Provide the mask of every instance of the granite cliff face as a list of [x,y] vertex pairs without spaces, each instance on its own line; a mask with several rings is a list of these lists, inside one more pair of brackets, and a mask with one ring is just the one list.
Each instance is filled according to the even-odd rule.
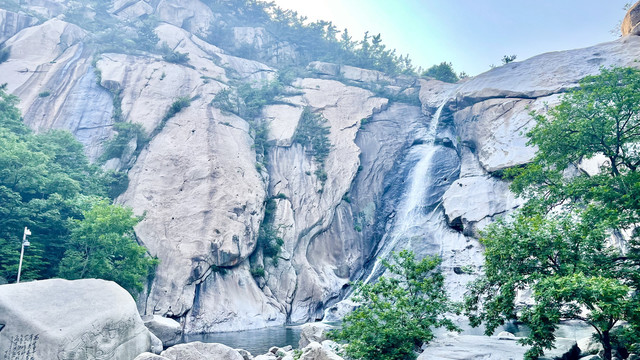
[[[0,83],[8,82],[8,90],[20,97],[25,120],[34,130],[68,129],[79,138],[92,161],[101,157],[104,141],[114,136],[114,112],[120,112],[120,121],[139,124],[151,138],[146,142],[131,141],[124,154],[106,162],[105,166],[129,172],[130,185],[117,201],[146,216],[136,229],[138,240],[161,262],[139,305],[141,312],[179,319],[186,333],[238,330],[335,317],[343,310],[337,303],[349,294],[349,281],[377,276],[382,272],[375,259],[402,248],[442,256],[450,292],[459,297],[481,263],[481,249],[474,237],[482,226],[521,204],[496,174],[503,169],[528,162],[534,154],[522,132],[532,126],[531,110],[544,111],[558,101],[558,95],[572,87],[585,75],[596,74],[601,66],[636,66],[640,55],[640,37],[631,36],[579,50],[550,53],[499,67],[457,85],[408,77],[391,77],[376,71],[314,61],[261,110],[259,120],[268,124],[267,142],[271,145],[265,156],[255,153],[259,135],[252,119],[243,119],[214,101],[221,92],[234,92],[245,83],[255,87],[279,78],[278,64],[293,62],[297,50],[290,44],[276,42],[263,28],[235,28],[233,34],[238,47],[252,46],[261,62],[235,56],[203,40],[219,17],[199,0],[113,1],[108,11],[130,21],[153,14],[160,22],[154,33],[173,51],[188,53],[188,62],[173,63],[154,53],[96,53],[90,32],[64,21],[64,12],[73,4],[68,1],[25,1],[25,12],[0,10],[0,34],[12,50],[8,60],[0,65]],[[308,148],[293,140],[304,109],[325,117],[331,149],[323,163],[318,162]],[[283,241],[275,262],[257,241],[266,211],[270,212],[273,229]],[[174,101],[189,97],[190,105],[167,117]]]

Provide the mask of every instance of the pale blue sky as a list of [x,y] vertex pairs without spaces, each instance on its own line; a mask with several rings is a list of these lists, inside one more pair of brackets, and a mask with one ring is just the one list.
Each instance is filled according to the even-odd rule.
[[426,67],[445,61],[451,61],[456,71],[464,71],[471,75],[476,75],[489,69],[490,64],[500,65],[502,56],[516,54],[519,61],[545,52],[585,47],[618,38],[610,32],[619,24],[625,14],[623,7],[630,0],[311,0],[274,0],[281,7],[291,9],[313,20],[322,19],[332,21],[341,29],[346,27],[355,39],[360,39],[366,29],[372,34],[381,33],[383,41],[388,47],[395,48],[401,54],[409,53],[415,65]]

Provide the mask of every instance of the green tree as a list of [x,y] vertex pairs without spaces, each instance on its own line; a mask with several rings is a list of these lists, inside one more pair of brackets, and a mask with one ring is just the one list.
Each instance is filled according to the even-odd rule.
[[380,360],[398,360],[415,359],[421,345],[434,339],[433,329],[443,327],[450,331],[460,331],[444,314],[457,311],[453,304],[449,301],[444,288],[444,278],[439,269],[442,260],[437,257],[427,257],[420,261],[416,260],[414,254],[405,250],[392,256],[392,262],[382,261],[393,277],[381,277],[373,284],[357,283],[354,300],[361,305],[344,318],[342,328],[332,333],[333,338],[348,342],[345,349],[348,356],[355,359]]
[[[510,222],[500,221],[488,227],[481,239],[485,246],[485,274],[472,284],[466,300],[465,307],[473,325],[485,324],[488,335],[508,319],[520,320],[531,328],[531,334],[521,342],[532,346],[526,356],[533,359],[554,345],[556,324],[563,319],[579,319],[592,326],[604,348],[606,359],[611,359],[614,342],[627,347],[611,337],[617,324],[638,337],[640,302],[637,292],[640,282],[640,249],[636,225],[640,219],[640,177],[637,170],[640,163],[640,153],[637,145],[640,140],[640,70],[628,68],[602,69],[600,75],[584,77],[579,87],[563,96],[559,105],[549,111],[547,115],[535,115],[538,124],[527,134],[530,144],[538,148],[536,155],[528,166],[507,170],[505,175],[514,179],[511,189],[528,200]],[[517,309],[514,302],[518,290],[532,289],[536,305]],[[581,163],[598,155],[606,157],[598,173],[594,174],[581,170]],[[632,235],[627,243],[620,234],[628,230]],[[624,245],[615,244],[616,238]]]
[[[17,106],[18,98],[6,93],[4,85],[0,89],[0,277],[10,282],[16,281],[23,229],[26,225],[33,233],[29,238],[31,245],[25,252],[21,278],[26,280],[51,278],[58,275],[59,265],[72,240],[72,226],[83,218],[83,211],[89,210],[89,204],[107,195],[116,196],[122,191],[122,184],[126,184],[126,174],[102,171],[99,167],[90,164],[84,153],[84,148],[70,133],[62,131],[52,131],[42,134],[34,134],[23,123]],[[128,254],[136,255],[130,250]]]
[[157,260],[147,256],[145,248],[137,244],[133,228],[142,219],[134,216],[131,209],[109,204],[103,199],[92,204],[91,209],[83,212],[83,220],[72,220],[72,227],[70,240],[59,267],[59,276],[69,279],[92,278],[99,278],[114,281],[129,291],[134,294],[142,290],[143,282],[151,269],[157,264]]
[[422,76],[431,77],[438,80],[445,82],[452,83],[459,81],[459,79],[454,70],[451,63],[443,62],[438,65],[434,65],[421,74]]

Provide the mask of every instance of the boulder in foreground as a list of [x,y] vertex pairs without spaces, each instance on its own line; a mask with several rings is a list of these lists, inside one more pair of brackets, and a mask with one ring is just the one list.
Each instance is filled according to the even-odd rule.
[[0,285],[0,346],[5,359],[32,359],[39,360],[62,359],[97,359],[104,360],[131,359],[146,351],[160,351],[162,347],[161,342],[147,330],[140,317],[133,299],[129,293],[114,282],[94,279],[73,280],[53,279],[6,285]]

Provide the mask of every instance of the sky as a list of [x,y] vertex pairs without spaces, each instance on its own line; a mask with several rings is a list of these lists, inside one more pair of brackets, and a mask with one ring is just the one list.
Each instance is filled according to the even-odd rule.
[[581,48],[616,39],[620,35],[611,33],[617,29],[626,12],[623,8],[628,0],[375,0],[274,0],[278,6],[296,11],[310,20],[330,20],[340,29],[347,28],[354,39],[360,40],[366,30],[375,35],[381,33],[383,42],[387,47],[396,49],[398,54],[409,54],[415,66],[426,68],[444,61],[451,62],[457,72],[463,71],[470,75],[476,75],[490,69],[490,65],[500,65],[503,55],[517,55],[517,62],[545,52]]

